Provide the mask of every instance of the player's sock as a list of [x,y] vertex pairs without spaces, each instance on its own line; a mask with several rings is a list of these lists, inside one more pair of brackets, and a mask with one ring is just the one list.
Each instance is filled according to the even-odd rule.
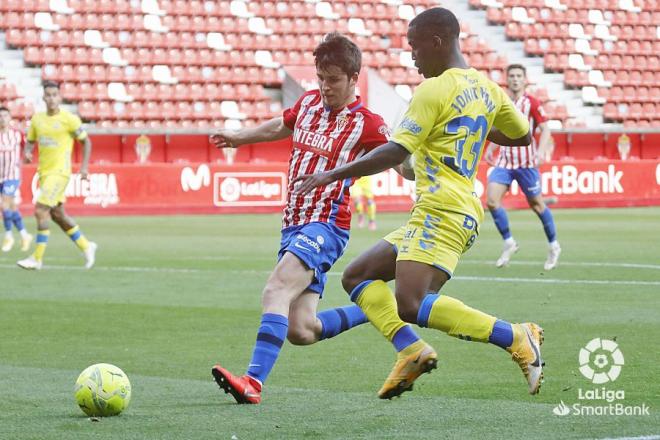
[[374,222],[376,217],[376,205],[374,199],[367,199],[367,217],[370,222]]
[[17,210],[12,212],[12,220],[15,227],[21,234],[23,236],[28,233],[25,229],[22,217],[19,211]]
[[11,232],[13,219],[12,211],[8,210],[2,210],[3,221],[4,227],[6,232]]
[[67,234],[70,238],[78,247],[83,252],[87,250],[89,246],[89,242],[85,236],[81,232],[78,225],[77,225],[72,228],[66,231]]
[[508,217],[505,209],[501,207],[490,211],[497,229],[501,235],[504,240],[511,238],[511,233],[510,231]]
[[397,306],[395,298],[391,290],[385,282],[381,280],[368,280],[359,284],[351,293],[351,300],[358,304],[370,321],[389,341],[393,343],[398,353],[409,347],[420,339],[410,325],[401,320],[398,314]]
[[50,232],[47,228],[44,230],[37,230],[36,245],[35,250],[33,255],[36,261],[42,261],[47,245]]
[[556,230],[553,217],[550,209],[546,207],[546,209],[540,214],[538,216],[542,222],[547,239],[550,244],[556,240]]
[[317,314],[317,318],[321,321],[322,329],[319,340],[329,339],[336,336],[341,333],[354,327],[368,322],[367,318],[358,305],[351,305],[342,307],[325,310]]
[[355,201],[355,210],[356,214],[361,215],[363,215],[365,210],[364,208],[364,204],[361,197],[357,197]]
[[288,325],[288,318],[282,315],[270,313],[264,313],[261,320],[261,324],[258,330],[252,358],[246,374],[263,384],[267,378],[275,363],[287,335]]
[[494,317],[465,305],[463,302],[445,295],[433,294],[427,294],[420,306],[418,314],[418,325],[421,327],[428,327],[440,330],[452,336],[471,341],[488,342],[495,323],[498,320]]

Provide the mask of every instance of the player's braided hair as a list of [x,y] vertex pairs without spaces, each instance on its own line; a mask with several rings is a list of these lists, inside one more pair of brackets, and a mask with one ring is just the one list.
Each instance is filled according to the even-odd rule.
[[321,43],[315,49],[313,53],[315,60],[316,67],[324,69],[330,66],[337,66],[349,77],[356,73],[359,73],[361,69],[361,52],[358,46],[346,37],[337,32],[333,32],[326,35]]
[[456,17],[450,10],[440,7],[436,7],[423,11],[418,15],[409,23],[409,27],[415,27],[423,32],[426,32],[430,35],[437,35],[442,37],[459,38],[460,30],[460,26]]

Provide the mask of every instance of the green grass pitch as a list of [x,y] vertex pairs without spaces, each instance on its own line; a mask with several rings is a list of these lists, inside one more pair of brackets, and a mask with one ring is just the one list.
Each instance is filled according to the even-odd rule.
[[[506,269],[493,267],[502,243],[488,216],[476,245],[461,261],[455,278],[446,285],[443,292],[509,321],[536,321],[545,328],[546,379],[539,396],[528,396],[523,375],[502,349],[454,339],[434,330],[421,330],[421,335],[439,351],[438,369],[418,380],[413,391],[391,401],[380,401],[375,394],[395,360],[392,348],[369,324],[310,347],[285,346],[265,388],[261,406],[236,405],[211,381],[210,366],[219,361],[236,373],[243,372],[249,360],[260,315],[260,296],[279,243],[279,215],[79,218],[83,231],[99,245],[96,269],[84,272],[81,257],[63,233],[53,230],[44,268],[41,272],[22,272],[14,263],[24,256],[16,249],[0,256],[0,439],[416,439],[449,438],[556,439],[655,436],[660,435],[660,390],[658,386],[660,325],[660,209],[554,210],[563,253],[557,270],[543,273],[546,246],[541,224],[530,210],[510,212],[511,228],[522,248]],[[607,401],[579,401],[578,391],[598,389],[579,373],[578,352],[592,338],[615,339],[626,359],[620,377],[605,388],[625,391],[624,404],[650,406],[649,416],[553,415],[558,403],[607,406]],[[129,375],[134,389],[130,408],[121,416],[92,422],[76,407],[72,388],[79,372],[98,361],[116,364]],[[321,309],[350,303],[340,286],[340,273],[350,259],[406,220],[405,214],[379,216],[379,232],[354,230],[345,256],[332,270]]]

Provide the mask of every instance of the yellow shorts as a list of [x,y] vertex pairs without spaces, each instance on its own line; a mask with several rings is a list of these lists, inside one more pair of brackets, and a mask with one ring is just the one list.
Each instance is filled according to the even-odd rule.
[[473,217],[448,211],[434,211],[417,207],[413,212],[407,224],[387,235],[384,240],[395,246],[397,250],[397,261],[415,261],[431,265],[445,272],[451,277],[462,254],[472,246],[478,235],[478,223]]
[[39,177],[39,194],[37,199],[37,203],[51,207],[54,207],[61,203],[64,203],[66,199],[65,194],[66,188],[69,181],[69,176],[57,175],[47,175]]
[[351,196],[356,198],[360,197],[364,197],[369,199],[373,198],[372,181],[371,176],[365,176],[357,180],[351,188]]

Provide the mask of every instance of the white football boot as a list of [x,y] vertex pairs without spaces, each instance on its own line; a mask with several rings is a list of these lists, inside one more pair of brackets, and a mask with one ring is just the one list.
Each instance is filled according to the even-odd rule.
[[15,242],[15,241],[12,235],[5,235],[5,236],[2,243],[2,252],[8,252],[12,249]]
[[85,252],[84,253],[85,258],[86,262],[85,263],[85,267],[86,269],[90,269],[94,266],[95,262],[95,256],[97,249],[97,244],[93,242],[89,242],[89,246]]
[[510,240],[505,240],[502,253],[498,260],[496,262],[496,267],[500,268],[506,266],[509,262],[513,254],[519,250],[519,247],[516,241],[511,238]]
[[37,261],[32,255],[27,258],[18,261],[17,264],[20,267],[27,270],[40,270],[42,267],[42,261]]
[[561,248],[558,242],[554,241],[554,242],[550,243],[549,246],[548,256],[544,265],[544,269],[548,271],[553,269],[557,266],[559,257],[561,252]]

